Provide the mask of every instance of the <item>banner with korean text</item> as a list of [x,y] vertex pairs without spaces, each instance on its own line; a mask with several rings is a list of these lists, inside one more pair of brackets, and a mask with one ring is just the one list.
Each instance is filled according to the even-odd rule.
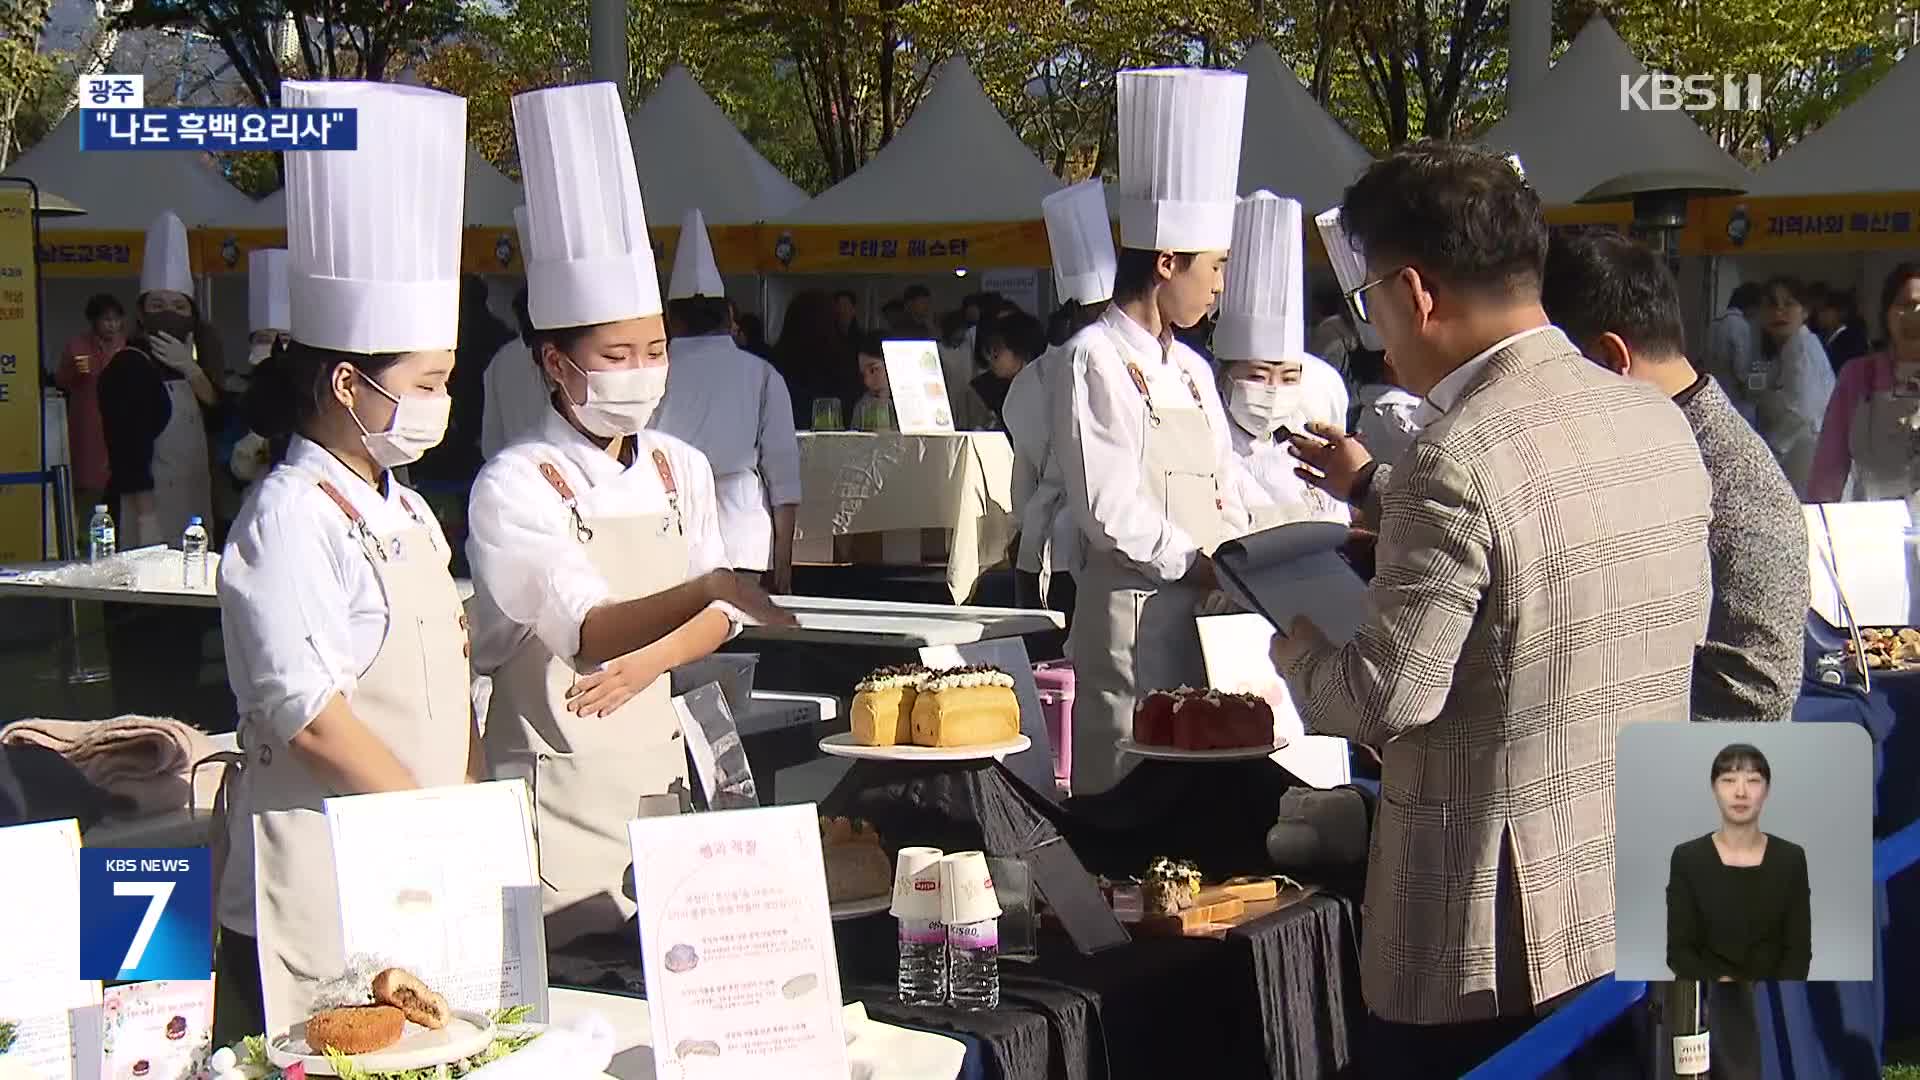
[[1051,257],[1043,221],[1026,222],[880,225],[868,226],[761,226],[760,270],[773,273],[918,274],[1051,265]]
[[38,275],[35,245],[35,199],[32,187],[24,182],[0,178],[0,563],[36,561],[44,557],[44,503],[40,317]]
[[1680,245],[1684,254],[1826,254],[1855,252],[1920,250],[1920,191],[1824,196],[1764,197],[1735,196],[1694,200],[1690,205],[1688,225]]

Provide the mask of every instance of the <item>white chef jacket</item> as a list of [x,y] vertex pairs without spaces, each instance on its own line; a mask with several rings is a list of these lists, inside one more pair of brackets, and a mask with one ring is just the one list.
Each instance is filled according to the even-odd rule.
[[689,578],[729,565],[720,533],[713,476],[705,457],[679,439],[653,430],[639,433],[632,466],[624,466],[580,433],[551,406],[536,437],[516,442],[487,463],[478,474],[471,495],[467,549],[476,591],[470,605],[473,672],[491,676],[512,657],[529,635],[536,635],[553,656],[577,657],[582,621],[592,609],[612,599],[610,588],[575,535],[572,516],[540,470],[540,464],[553,464],[575,494],[584,519],[660,514],[670,509],[650,452],[665,449],[676,482],[688,549]]
[[1385,384],[1370,383],[1360,387],[1357,396],[1360,403],[1360,410],[1354,424],[1354,433],[1375,459],[1387,464],[1395,463],[1404,453],[1422,428],[1416,417],[1422,403],[1419,397],[1401,388]]
[[1114,552],[1152,582],[1169,583],[1182,579],[1201,551],[1193,540],[1145,497],[1142,474],[1147,420],[1140,392],[1128,372],[1127,359],[1134,359],[1156,400],[1189,402],[1188,377],[1198,390],[1213,440],[1218,486],[1230,532],[1245,532],[1251,523],[1241,498],[1226,417],[1209,364],[1177,338],[1166,347],[1114,305],[1062,347],[1057,358],[1062,364],[1052,401],[1055,433],[1053,452],[1060,460],[1068,507],[1089,549]]
[[[1321,494],[1295,473],[1301,462],[1290,453],[1287,445],[1271,435],[1255,437],[1236,422],[1231,423],[1231,443],[1241,469],[1236,474],[1242,478],[1242,503],[1249,507],[1275,505],[1287,508],[1287,520],[1321,520],[1345,523],[1351,521],[1351,509],[1338,500]],[[1345,381],[1336,368],[1316,356],[1302,357],[1303,369],[1301,381],[1304,422],[1320,422],[1343,428],[1349,402]]]
[[319,445],[295,435],[285,460],[256,484],[233,527],[219,563],[217,583],[229,677],[240,715],[251,719],[269,739],[288,741],[312,721],[335,693],[350,696],[378,654],[388,631],[388,602],[366,552],[343,510],[316,485],[326,479],[360,514],[375,537],[390,548],[398,536],[423,525],[442,562],[450,560],[450,546],[424,499],[389,477],[384,495]]
[[551,409],[549,403],[550,389],[527,345],[517,337],[501,347],[490,361],[484,377],[483,420],[481,447],[483,458],[489,460],[507,446],[538,431]]
[[670,344],[669,380],[665,396],[648,427],[688,442],[706,457],[714,475],[721,532],[730,567],[761,572],[771,565],[772,520],[769,507],[796,505],[802,500],[798,443],[795,435],[790,394],[784,378],[763,359],[738,348],[727,334],[677,338]]
[[1060,348],[1051,348],[1025,366],[1012,381],[1002,408],[1002,419],[1014,451],[1011,500],[1020,529],[1020,545],[1015,568],[1026,573],[1041,573],[1051,543],[1056,520],[1060,515],[1064,494],[1055,468],[1053,485],[1047,484],[1047,466],[1052,456],[1051,413],[1048,373]]

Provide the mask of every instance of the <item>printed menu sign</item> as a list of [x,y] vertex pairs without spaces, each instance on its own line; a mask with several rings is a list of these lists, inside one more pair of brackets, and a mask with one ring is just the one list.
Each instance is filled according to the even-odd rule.
[[539,881],[527,787],[521,780],[326,799],[325,807],[332,838],[346,956],[369,955],[411,969],[459,1010],[482,1012],[522,1005],[534,1007],[533,1020],[545,1021],[547,977]]
[[945,377],[936,343],[929,341],[888,341],[882,345],[891,395],[896,412],[899,431],[904,434],[931,434],[954,433],[955,425]]
[[[97,1052],[88,1054],[79,1071],[79,1080],[192,1080],[204,1071],[212,1050],[212,1027],[215,983],[211,980],[136,982],[107,989],[99,1015]],[[79,1040],[84,1045],[92,1041],[90,1037]]]
[[1351,782],[1351,758],[1348,740],[1330,736],[1308,734],[1286,683],[1273,665],[1271,653],[1275,630],[1271,622],[1256,613],[1201,617],[1197,624],[1209,685],[1227,693],[1253,693],[1265,699],[1274,711],[1276,740],[1286,743],[1270,759],[1308,784],[1321,789],[1340,786]]
[[0,923],[16,929],[0,936],[0,1045],[0,1061],[21,1066],[38,1080],[74,1080],[73,1010],[90,1008],[100,1003],[101,983],[79,979],[79,855],[81,840],[77,822],[70,819],[0,828],[0,861],[9,871],[0,881]]
[[811,804],[639,819],[630,823],[641,946],[657,1076],[664,1080],[717,1076],[763,1076],[791,1080],[844,1080],[848,1073],[837,966],[817,820]]

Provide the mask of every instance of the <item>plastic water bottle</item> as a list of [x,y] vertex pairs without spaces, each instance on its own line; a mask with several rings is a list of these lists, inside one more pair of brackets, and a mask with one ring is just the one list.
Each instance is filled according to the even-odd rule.
[[95,562],[113,557],[116,553],[116,526],[106,504],[99,504],[94,507],[89,527],[88,550],[88,559]]
[[200,516],[192,516],[182,536],[182,546],[184,570],[184,587],[192,590],[205,589],[208,583],[207,556],[209,538]]
[[953,925],[947,928],[948,952],[949,1004],[964,1009],[995,1009],[1000,1002],[1000,980],[998,964],[998,924],[996,918],[974,923]]
[[945,1002],[947,985],[947,935],[945,926],[937,921],[899,919],[897,988],[901,1001],[906,1004],[941,1004]]

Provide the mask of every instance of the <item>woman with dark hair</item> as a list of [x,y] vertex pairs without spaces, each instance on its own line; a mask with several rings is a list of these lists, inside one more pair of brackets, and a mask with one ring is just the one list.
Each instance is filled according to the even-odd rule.
[[1742,396],[1754,404],[1757,431],[1765,438],[1799,496],[1806,497],[1815,450],[1835,383],[1834,372],[1818,339],[1807,325],[1814,297],[1810,289],[1799,279],[1781,276],[1768,281],[1759,347]]
[[839,330],[832,296],[824,290],[807,290],[793,297],[788,305],[772,361],[776,369],[787,381],[797,430],[810,429],[815,400],[828,398],[839,402],[842,417],[847,417],[863,391],[852,345]]
[[424,500],[392,475],[440,441],[447,427],[458,314],[459,231],[425,224],[456,221],[465,166],[464,100],[422,88],[366,82],[287,82],[281,86],[288,107],[357,109],[363,120],[355,153],[287,153],[291,345],[255,369],[246,400],[250,423],[279,453],[240,512],[219,563],[218,588],[229,678],[237,700],[243,763],[229,767],[217,851],[221,1033],[284,1029],[309,1015],[315,978],[342,969],[338,901],[330,879],[324,799],[341,795],[452,785],[482,778],[472,717],[465,617],[449,566],[452,550]]
[[987,369],[969,383],[967,407],[956,409],[956,420],[964,413],[970,419],[961,430],[1004,430],[1003,411],[1013,380],[1048,348],[1044,326],[1035,318],[1017,309],[1009,309],[993,321],[983,338],[987,356]]
[[1796,844],[1760,830],[1759,817],[1771,790],[1771,768],[1763,752],[1750,744],[1729,744],[1714,757],[1709,778],[1722,821],[1716,831],[1678,845],[1672,853],[1667,891],[1667,963],[1676,978],[1706,981],[1807,980],[1811,961],[1811,889],[1805,849]]
[[83,528],[94,506],[103,499],[109,485],[109,468],[98,395],[98,383],[108,364],[126,345],[125,310],[121,302],[110,293],[98,293],[89,298],[84,309],[88,329],[66,342],[54,381],[67,395],[67,422],[75,511]]
[[1809,502],[1832,502],[1848,496],[1868,500],[1907,499],[1920,489],[1920,457],[1915,450],[1912,433],[1920,423],[1920,263],[1906,261],[1894,267],[1884,280],[1877,311],[1886,343],[1880,350],[1851,360],[1843,369],[1828,404],[1808,489]]

